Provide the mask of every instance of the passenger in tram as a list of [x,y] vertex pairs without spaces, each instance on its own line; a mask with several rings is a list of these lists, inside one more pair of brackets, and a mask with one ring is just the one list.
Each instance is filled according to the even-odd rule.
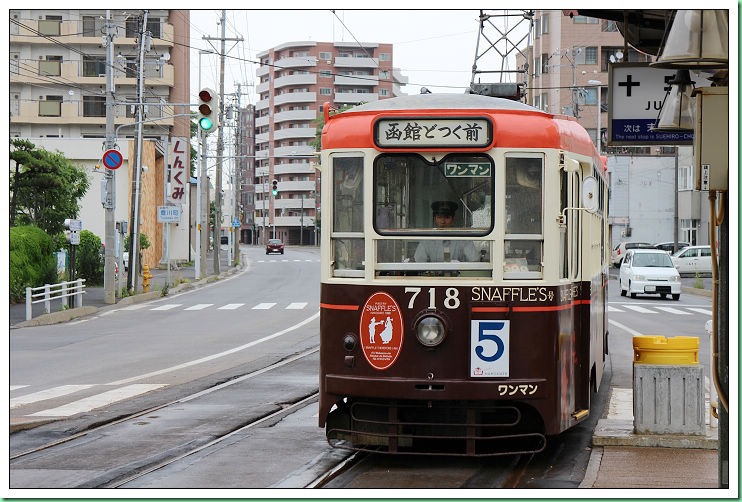
[[[477,261],[478,257],[477,253],[471,241],[449,240],[438,240],[434,241],[426,240],[420,242],[415,252],[414,258],[415,262],[454,262],[456,261],[465,262]],[[454,221],[455,213],[458,208],[458,204],[451,201],[437,201],[432,203],[431,207],[433,212],[434,225],[436,229],[443,229],[452,227]]]

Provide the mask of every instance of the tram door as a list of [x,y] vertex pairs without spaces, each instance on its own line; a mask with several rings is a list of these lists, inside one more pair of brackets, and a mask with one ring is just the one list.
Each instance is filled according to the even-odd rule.
[[[560,210],[564,217],[561,229],[561,239],[560,250],[562,283],[571,291],[575,290],[581,279],[581,212],[577,209],[580,205],[580,185],[581,175],[579,161],[567,158],[560,174]],[[558,349],[560,367],[561,401],[560,406],[562,423],[564,427],[571,425],[572,414],[579,411],[579,390],[576,385],[580,375],[581,320],[579,316],[574,314],[578,309],[568,309],[563,312],[570,314],[560,317]]]

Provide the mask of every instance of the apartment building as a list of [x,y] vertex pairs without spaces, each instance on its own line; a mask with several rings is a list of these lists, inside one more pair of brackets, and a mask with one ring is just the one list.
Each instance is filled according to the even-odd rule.
[[[105,240],[105,217],[102,205],[104,169],[101,161],[106,139],[106,75],[112,71],[115,88],[115,147],[123,154],[123,165],[115,171],[115,221],[129,221],[131,217],[131,190],[134,171],[134,142],[137,118],[140,26],[143,16],[140,10],[110,10],[115,60],[110,66],[107,61],[106,9],[82,10],[45,9],[41,10],[10,9],[9,13],[10,107],[9,138],[23,138],[50,151],[59,151],[87,171],[91,182],[90,189],[81,202],[81,212],[77,217],[83,221],[83,227]],[[190,17],[188,10],[148,10],[146,28],[149,33],[142,69],[144,80],[143,166],[147,167],[141,178],[141,229],[151,242],[151,247],[143,252],[143,263],[155,266],[163,257],[163,225],[157,223],[157,206],[162,204],[167,185],[168,149],[172,147],[172,138],[190,138],[189,117],[177,115],[188,113],[190,97],[189,55]],[[184,209],[181,224],[171,229],[170,259],[189,260],[188,210]],[[187,209],[189,196],[186,188],[183,202]]]
[[[401,88],[408,81],[393,66],[393,48],[391,44],[374,43],[298,41],[285,43],[257,54],[261,64],[257,71],[259,100],[255,107],[255,177],[254,222],[260,236],[260,243],[274,236],[289,244],[316,244],[320,222],[319,188],[321,180],[316,166],[318,149],[314,146],[317,130],[317,121],[326,106],[337,108],[402,95]],[[278,195],[272,195],[274,179]]]
[[[677,209],[680,241],[703,244],[708,242],[708,212],[703,206],[700,192],[694,192],[692,147],[658,146],[615,147],[606,145],[609,93],[608,70],[610,63],[631,62],[651,62],[654,58],[627,45],[615,22],[607,20],[575,15],[570,17],[561,10],[536,10],[534,16],[534,33],[528,53],[531,60],[526,93],[528,103],[550,113],[573,116],[585,127],[602,154],[606,155],[610,185],[609,200],[609,220],[612,244],[630,240],[653,242],[673,241],[675,213]],[[675,205],[675,176],[678,180],[678,205]]]

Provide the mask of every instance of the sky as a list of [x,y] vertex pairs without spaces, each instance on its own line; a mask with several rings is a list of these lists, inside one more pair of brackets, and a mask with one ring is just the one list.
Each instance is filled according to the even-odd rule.
[[[393,63],[409,81],[401,90],[408,94],[417,94],[423,86],[434,92],[463,93],[470,83],[479,32],[479,9],[453,10],[401,10],[397,9],[361,10],[318,9],[314,10],[300,10],[284,8],[276,10],[248,10],[226,9],[226,38],[243,38],[242,42],[226,41],[227,57],[225,61],[225,94],[236,91],[238,83],[249,86],[242,90],[251,93],[240,102],[256,103],[257,97],[254,92],[256,83],[257,54],[285,42],[304,41],[331,42],[333,41],[393,43]],[[212,40],[213,47],[205,38],[218,38],[221,34],[220,19],[222,10],[191,10],[191,23],[192,69],[191,92],[195,97],[199,88],[199,50],[219,50],[220,42]],[[219,75],[219,56],[201,55],[201,86],[208,86],[218,91]],[[478,62],[478,69],[500,69],[501,58],[488,56]]]

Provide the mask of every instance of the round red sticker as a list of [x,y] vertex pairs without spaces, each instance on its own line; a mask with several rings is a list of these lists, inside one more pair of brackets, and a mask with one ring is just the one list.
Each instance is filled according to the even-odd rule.
[[403,339],[403,326],[400,308],[391,296],[383,292],[377,292],[370,296],[364,305],[361,317],[359,331],[361,335],[361,342],[364,355],[369,364],[380,371],[386,369],[394,364],[401,350]]

